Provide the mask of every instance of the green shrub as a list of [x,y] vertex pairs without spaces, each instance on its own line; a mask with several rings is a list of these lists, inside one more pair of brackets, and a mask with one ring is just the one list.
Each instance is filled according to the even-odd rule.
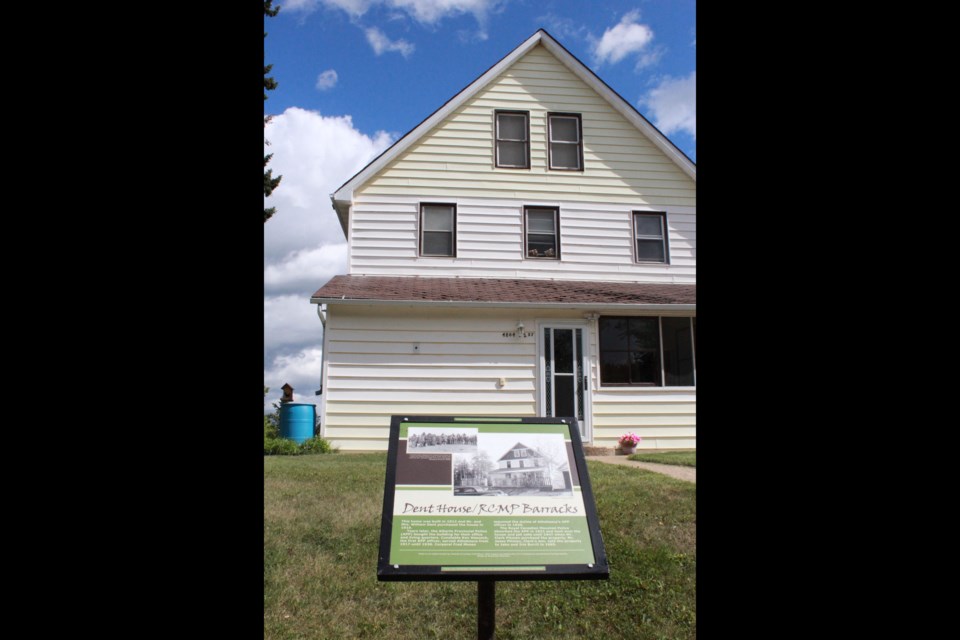
[[282,438],[264,438],[264,455],[298,455],[300,451],[298,446],[293,440]]
[[328,441],[319,436],[315,436],[306,440],[300,444],[300,452],[303,454],[323,454],[332,452],[332,448]]

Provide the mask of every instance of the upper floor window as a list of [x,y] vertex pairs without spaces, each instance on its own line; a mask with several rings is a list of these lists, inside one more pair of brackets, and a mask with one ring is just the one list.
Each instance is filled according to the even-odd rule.
[[495,111],[495,119],[496,159],[495,163],[497,167],[529,169],[530,165],[529,142],[529,113],[522,111]]
[[549,157],[549,169],[583,171],[582,126],[580,114],[572,114],[550,113],[548,117]]
[[456,257],[456,204],[429,204],[425,203],[421,205],[420,220],[420,256],[443,256]]
[[559,222],[559,212],[558,208],[524,207],[525,223],[525,238],[526,256],[530,258],[545,258],[558,259],[560,255]]
[[696,317],[601,317],[599,321],[599,341],[601,385],[662,386],[695,386]]
[[655,213],[633,212],[633,221],[635,252],[637,262],[669,263],[666,217],[666,213],[660,212]]

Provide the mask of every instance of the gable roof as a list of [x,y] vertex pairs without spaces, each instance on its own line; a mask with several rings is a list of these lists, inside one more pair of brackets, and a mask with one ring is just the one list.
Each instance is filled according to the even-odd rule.
[[[507,459],[512,460],[516,459],[514,457],[509,455],[515,450],[529,450],[535,453],[540,454],[536,450],[523,444],[519,442],[505,452],[503,456],[497,460],[498,462]],[[538,456],[530,456],[533,457],[540,457]]]
[[687,156],[637,110],[544,30],[540,29],[434,112],[369,163],[337,189],[330,197],[344,230],[347,230],[346,220],[347,208],[352,202],[354,192],[398,156],[411,147],[427,133],[490,83],[515,62],[539,44],[552,54],[567,68],[590,87],[614,109],[643,133],[692,180],[696,181],[696,166]]
[[578,308],[609,307],[654,308],[669,305],[674,309],[694,309],[696,302],[696,285],[623,282],[606,282],[561,280],[396,276],[373,276],[337,275],[312,295],[310,303],[399,304],[413,303],[456,306],[506,306]]

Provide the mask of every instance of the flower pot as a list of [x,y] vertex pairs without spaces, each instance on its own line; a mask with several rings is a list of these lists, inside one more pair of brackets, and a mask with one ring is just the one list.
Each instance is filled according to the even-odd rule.
[[623,455],[630,455],[636,453],[636,445],[631,446],[621,445],[621,450]]

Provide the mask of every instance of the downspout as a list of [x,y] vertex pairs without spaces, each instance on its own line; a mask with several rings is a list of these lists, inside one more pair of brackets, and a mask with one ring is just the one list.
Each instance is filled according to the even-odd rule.
[[[322,349],[321,354],[321,363],[320,382],[319,389],[315,393],[316,396],[322,395],[323,391],[326,349]],[[321,321],[323,327],[324,339],[326,335],[326,316],[322,308],[323,304],[319,303],[317,305],[317,314]]]

